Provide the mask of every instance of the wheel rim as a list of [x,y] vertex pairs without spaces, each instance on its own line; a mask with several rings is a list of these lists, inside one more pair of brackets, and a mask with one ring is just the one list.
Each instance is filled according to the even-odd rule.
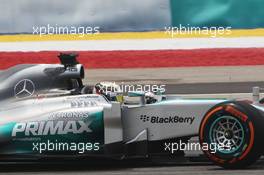
[[[245,132],[243,127],[238,119],[232,116],[222,116],[215,120],[211,126],[209,132],[210,143],[213,144],[218,145],[217,147],[216,145],[216,150],[220,152],[225,154],[229,154],[233,153],[239,149],[242,145],[244,141],[244,136]],[[219,145],[221,145],[221,149],[219,149]]]

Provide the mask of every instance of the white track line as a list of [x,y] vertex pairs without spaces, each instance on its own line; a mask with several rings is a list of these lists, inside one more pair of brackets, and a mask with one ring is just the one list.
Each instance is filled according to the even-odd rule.
[[114,40],[99,40],[77,41],[53,41],[31,42],[0,42],[0,51],[59,51],[57,50],[64,51],[101,51],[124,50],[158,50],[181,49],[187,49],[210,48],[239,48],[264,47],[264,37],[242,37],[240,38],[192,38],[158,39],[148,39],[140,40],[142,39]]

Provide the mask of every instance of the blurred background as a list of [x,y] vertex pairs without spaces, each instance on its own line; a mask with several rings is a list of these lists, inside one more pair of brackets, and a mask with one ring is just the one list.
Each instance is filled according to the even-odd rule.
[[[108,0],[77,0],[73,1],[61,0],[0,0],[0,69],[4,69],[17,64],[30,63],[58,63],[57,54],[61,52],[78,52],[80,61],[87,68],[89,79],[88,84],[103,80],[109,80],[128,81],[155,82],[175,84],[194,83],[237,82],[261,82],[263,78],[256,75],[262,74],[264,62],[264,19],[263,0],[200,0]],[[100,34],[93,34],[84,36],[60,34],[48,35],[33,35],[35,27],[47,27],[48,25],[55,27],[99,27]],[[213,27],[222,28],[231,28],[230,33],[219,35],[186,33],[172,35],[167,29],[174,27],[178,28],[181,26],[207,28]]]
[[163,30],[165,26],[177,26],[181,25],[199,26],[201,27],[206,26],[225,27],[230,26],[237,29],[247,29],[264,27],[264,22],[263,18],[264,14],[263,8],[264,4],[263,0],[245,0],[241,1],[235,0],[204,0],[200,1],[194,0],[119,0],[78,0],[74,1],[56,0],[57,1],[49,0],[0,0],[0,33],[32,33],[32,26],[51,25],[70,26],[74,25],[89,26],[100,26],[102,31],[120,32],[121,31],[140,31]]
[[[0,73],[5,69],[18,64],[45,63],[59,63],[57,56],[60,52],[77,52],[79,55],[78,60],[86,67],[86,77],[83,83],[93,85],[101,81],[113,81],[119,84],[147,84],[166,85],[166,94],[175,94],[190,98],[239,98],[251,100],[251,90],[254,85],[264,87],[264,9],[264,0],[73,0],[0,0]],[[108,167],[100,166],[93,174],[173,174],[177,173],[196,174],[222,174],[235,173],[228,171],[223,171],[214,166],[184,166],[145,167],[134,164],[122,169],[121,164],[116,164],[117,168],[112,170]],[[49,35],[33,35],[34,27],[47,27],[48,25],[65,27],[99,27],[100,34],[83,36],[59,34]],[[222,28],[230,27],[231,32],[213,37],[210,33],[206,34],[199,34],[187,33],[171,35],[166,29],[181,26],[207,28],[213,27]],[[49,174],[53,171],[63,174],[83,174],[92,173],[95,167],[77,166],[60,166],[56,169],[48,167],[42,173],[40,168],[32,168],[31,163],[26,170],[34,174]],[[263,174],[263,161],[260,167],[247,170],[236,171],[237,174]],[[0,168],[4,173],[12,171],[20,173],[20,169],[6,166]]]

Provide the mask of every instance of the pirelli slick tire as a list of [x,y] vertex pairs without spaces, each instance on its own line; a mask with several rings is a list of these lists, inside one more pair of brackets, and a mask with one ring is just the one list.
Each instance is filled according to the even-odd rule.
[[240,169],[245,168],[250,165],[257,161],[263,153],[264,129],[264,118],[261,112],[254,107],[249,104],[245,102],[226,102],[215,106],[206,113],[200,125],[199,134],[199,138],[202,149],[206,156],[212,161],[216,164],[225,168],[232,169]]

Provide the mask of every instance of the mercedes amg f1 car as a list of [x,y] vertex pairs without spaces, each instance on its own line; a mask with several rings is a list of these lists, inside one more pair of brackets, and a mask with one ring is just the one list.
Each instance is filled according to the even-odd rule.
[[20,161],[35,160],[64,159],[68,158],[76,160],[77,158],[92,157],[120,159],[143,158],[150,158],[156,156],[165,157],[182,156],[182,144],[188,144],[191,137],[198,136],[200,144],[190,146],[200,146],[206,156],[216,164],[226,168],[243,168],[255,162],[263,153],[263,146],[264,106],[259,103],[257,88],[255,88],[255,98],[252,102],[222,99],[186,99],[174,96],[157,94],[155,100],[144,92],[129,92],[126,96],[134,99],[133,103],[127,102],[122,98],[111,98],[119,95],[109,97],[108,94],[98,93],[98,89],[93,93],[88,86],[84,86],[82,81],[85,72],[83,67],[77,60],[75,54],[59,54],[61,64],[42,64],[18,65],[0,72],[0,160],[11,160]]

